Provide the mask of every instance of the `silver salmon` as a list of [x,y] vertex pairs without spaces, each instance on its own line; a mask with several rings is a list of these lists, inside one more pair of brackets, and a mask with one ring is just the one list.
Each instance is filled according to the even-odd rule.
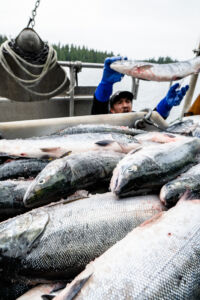
[[131,195],[135,195],[147,193],[154,191],[158,191],[165,183],[175,178],[180,174],[188,170],[191,166],[195,164],[197,160],[196,155],[200,150],[200,140],[197,138],[184,137],[184,139],[176,142],[152,146],[145,147],[133,153],[128,154],[120,161],[115,169],[114,169],[110,187],[113,192],[120,197]]
[[188,120],[178,121],[177,121],[171,125],[165,130],[170,133],[175,133],[188,136],[193,136],[193,134],[194,130],[198,127],[198,123],[195,123],[193,120],[189,119]]
[[144,133],[145,131],[127,127],[129,126],[117,126],[106,124],[82,124],[76,126],[68,127],[59,131],[56,132],[52,135],[63,135],[72,134],[91,133],[112,133],[127,134],[133,136],[137,135],[138,134]]
[[79,153],[92,150],[113,150],[113,151],[126,153],[133,149],[137,148],[139,144],[137,140],[132,136],[123,134],[111,133],[107,134],[101,133],[86,133],[84,134],[78,134],[62,136],[54,136],[35,138],[24,139],[4,140],[6,139],[0,140],[0,157],[8,156],[21,157],[28,158],[26,157],[46,159],[53,158],[59,158],[67,155],[71,153]]
[[100,186],[105,186],[105,191],[108,191],[109,182],[112,176],[112,173],[117,164],[125,155],[121,153],[108,151],[92,151],[78,154],[73,154],[69,156],[52,161],[45,167],[31,183],[24,196],[24,203],[26,207],[32,207],[41,206],[48,203],[60,200],[61,198],[65,198],[77,190],[84,189],[95,189]]
[[160,201],[158,196],[154,195],[128,198],[121,201],[116,201],[115,196],[111,193],[92,195],[94,196],[68,203],[65,202],[52,204],[48,206],[38,208],[24,214],[0,223],[0,283],[2,278],[7,278],[7,280],[28,281],[33,283],[45,283],[49,280],[64,280],[71,279],[81,271],[83,270],[87,263],[93,260],[104,252],[116,242],[121,239],[134,228],[143,222],[161,211],[166,209]]
[[197,164],[189,169],[188,171],[182,174],[177,178],[165,184],[161,189],[160,194],[160,198],[162,202],[163,203],[168,207],[174,206],[183,194],[188,190],[193,194],[197,195],[197,193],[200,197],[200,164]]
[[128,300],[126,299],[141,300],[147,299],[156,300],[167,300],[171,299],[184,300],[196,300],[200,298],[200,200],[195,200],[191,201],[182,201],[173,208],[156,216],[149,221],[136,228],[131,232],[122,240],[118,242],[101,256],[87,266],[85,270],[70,283],[54,300],[74,299],[75,300],[108,300],[112,299],[119,300]]
[[31,159],[18,159],[16,160],[12,160],[4,163],[0,165],[0,180],[11,179],[16,179],[20,177],[26,178],[35,177],[49,162],[49,160]]
[[133,60],[125,60],[117,61],[111,64],[110,67],[117,72],[141,79],[155,81],[172,81],[179,80],[189,75],[198,73],[200,70],[200,57],[195,57],[195,58],[185,61],[178,62],[165,64],[159,64],[141,61]]

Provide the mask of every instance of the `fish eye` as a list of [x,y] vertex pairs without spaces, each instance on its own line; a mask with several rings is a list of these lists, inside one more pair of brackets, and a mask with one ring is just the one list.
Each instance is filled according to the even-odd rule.
[[41,179],[39,182],[39,184],[44,184],[45,183],[45,179]]
[[138,168],[137,167],[136,165],[133,165],[127,168],[128,173],[129,172],[136,172]]

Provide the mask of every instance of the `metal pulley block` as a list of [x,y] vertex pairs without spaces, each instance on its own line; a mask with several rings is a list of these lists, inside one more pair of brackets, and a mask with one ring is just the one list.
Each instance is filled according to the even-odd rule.
[[70,82],[64,69],[58,64],[56,51],[50,46],[42,41],[38,34],[31,28],[24,28],[14,40],[4,42],[0,49],[0,96],[2,96],[17,101],[28,102],[39,101],[49,99],[66,91],[69,89]]
[[165,130],[168,126],[168,123],[161,117],[159,113],[148,108],[146,108],[139,112],[144,114],[142,117],[137,119],[134,123],[133,127],[137,129],[141,129],[149,131],[161,131]]
[[150,109],[145,109],[141,111],[143,112],[147,112],[144,116],[144,117],[135,121],[134,126],[137,129],[145,129],[147,124],[149,125],[153,125],[152,124],[151,118],[150,120],[152,114],[152,110]]

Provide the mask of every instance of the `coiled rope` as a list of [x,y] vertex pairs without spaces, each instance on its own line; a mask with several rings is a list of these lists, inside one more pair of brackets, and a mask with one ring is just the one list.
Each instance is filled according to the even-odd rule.
[[[57,62],[57,53],[53,47],[49,45],[48,46],[49,49],[48,54],[46,60],[44,64],[37,65],[29,63],[12,50],[12,49],[9,44],[9,41],[6,41],[1,45],[0,50],[0,62],[7,73],[21,86],[30,93],[40,96],[43,96],[50,97],[63,87],[66,83],[68,79],[65,70],[65,78],[64,80],[57,88],[50,92],[46,93],[40,93],[33,90],[32,91],[31,87],[37,86],[36,85],[45,75],[45,74],[55,66]],[[23,79],[18,76],[16,76],[12,70],[7,62],[5,55],[5,50],[11,56],[14,61],[24,73],[28,74],[32,79]],[[42,69],[40,73],[37,75],[32,73],[25,68],[24,65],[34,68]]]

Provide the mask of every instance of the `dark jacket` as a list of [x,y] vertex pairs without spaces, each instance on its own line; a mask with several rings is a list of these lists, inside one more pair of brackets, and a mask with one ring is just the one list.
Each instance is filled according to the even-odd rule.
[[109,110],[109,101],[103,102],[98,101],[95,96],[96,95],[94,95],[92,107],[91,114],[94,115],[102,114],[106,114],[110,113]]

